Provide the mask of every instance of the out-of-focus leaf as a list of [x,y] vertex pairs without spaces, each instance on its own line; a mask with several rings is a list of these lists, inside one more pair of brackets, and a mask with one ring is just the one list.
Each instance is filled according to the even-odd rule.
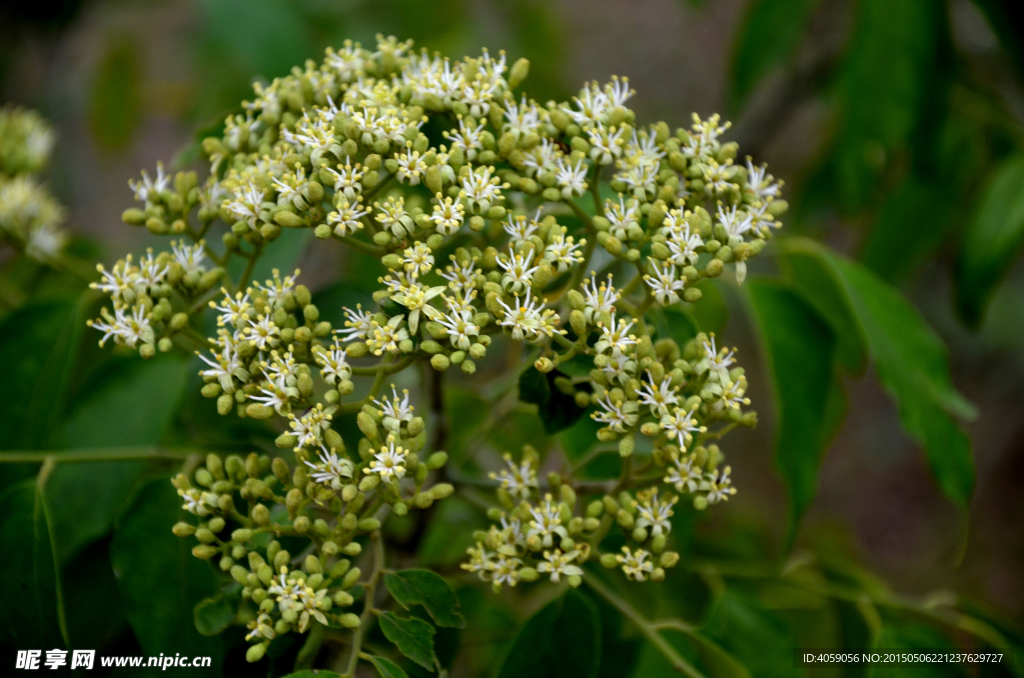
[[134,499],[116,521],[111,546],[111,560],[128,620],[143,651],[152,657],[161,653],[212,657],[213,671],[219,671],[224,649],[221,639],[203,636],[195,628],[193,611],[196,604],[217,591],[209,564],[195,558],[191,553],[192,543],[171,534],[171,527],[182,517],[181,501],[167,477],[160,477],[141,487]]
[[4,559],[4,586],[0,586],[0,644],[12,657],[15,649],[38,648],[54,648],[63,646],[58,618],[58,599],[56,573],[51,544],[41,499],[38,493],[35,479],[27,479],[7,487],[0,495],[0,542],[6,545]]
[[778,619],[759,607],[755,602],[730,589],[719,598],[704,628],[705,635],[715,641],[725,651],[737,659],[751,674],[759,678],[794,677],[803,675],[802,671],[793,666],[793,650],[794,644],[789,632]]
[[[313,235],[312,229],[304,228],[286,228],[281,230],[279,237],[265,246],[261,255],[254,267],[248,284],[255,282],[262,284],[267,280],[271,279],[274,269],[278,269],[281,277],[292,275],[300,258]],[[239,257],[232,257],[227,268],[233,280],[237,280],[242,273],[246,264],[245,260]]]
[[[948,497],[962,507],[966,506],[973,490],[975,476],[970,441],[952,417],[971,418],[975,414],[973,406],[956,391],[950,378],[947,354],[942,341],[898,291],[887,285],[864,267],[808,240],[790,237],[780,247],[791,271],[795,261],[806,270],[813,267],[816,272],[811,278],[795,277],[809,300],[821,311],[824,304],[842,304],[843,309],[832,308],[822,315],[831,321],[835,318],[856,319],[857,331],[862,332],[881,381],[898,404],[901,423],[910,436],[924,448],[937,483]],[[841,337],[840,331],[854,331],[847,322],[840,329],[833,325],[833,330]],[[816,286],[808,286],[808,280],[813,280]]]
[[677,306],[672,306],[663,308],[663,313],[668,336],[675,340],[681,348],[690,340],[694,338],[700,331],[696,320],[690,313]]
[[929,113],[922,110],[926,88],[933,84],[937,59],[939,36],[943,34],[945,7],[931,0],[863,0],[857,4],[856,26],[840,79],[839,93],[842,117],[835,157],[841,206],[848,212],[857,212],[873,190],[890,153],[904,146],[920,116]]
[[996,287],[1006,274],[1024,246],[1024,155],[1018,154],[1007,160],[994,174],[963,237],[957,268],[957,282],[956,299],[961,315],[973,326],[979,325]]
[[497,678],[519,678],[525,676],[532,678],[552,678],[566,676],[581,678],[592,678],[596,675],[601,662],[600,621],[597,609],[593,602],[580,592],[570,588],[563,597],[547,605],[528,620],[517,637],[499,673]]
[[375,303],[371,295],[346,283],[337,283],[326,288],[317,291],[312,298],[313,304],[317,306],[320,313],[320,320],[330,321],[335,329],[343,329],[346,318],[344,314],[344,307],[356,310],[358,304],[362,304],[364,308],[373,309]]
[[61,568],[63,602],[67,620],[68,637],[73,647],[102,650],[118,640],[128,628],[128,623],[122,606],[115,576],[111,567],[109,541],[101,540],[81,550]]
[[[885,622],[878,640],[877,647],[910,652],[935,651],[956,651],[956,646],[945,636],[933,628],[917,623],[892,619]],[[959,678],[971,675],[960,662],[923,664],[911,673],[907,671],[905,666],[883,663],[872,665],[867,675],[871,678],[902,678],[909,675],[927,677]]]
[[727,322],[729,310],[724,296],[717,282],[712,279],[702,279],[693,285],[702,291],[702,298],[690,307],[690,314],[700,331],[720,334]]
[[400,618],[389,612],[383,612],[378,619],[381,630],[387,639],[396,645],[400,652],[405,656],[429,670],[434,670],[434,635],[436,631],[433,626],[422,620],[414,618],[405,619]]
[[789,533],[791,541],[801,518],[816,494],[818,469],[824,452],[835,430],[834,424],[827,416],[830,389],[841,388],[834,380],[834,362],[835,338],[830,328],[794,288],[785,283],[755,277],[747,287],[761,330],[765,352],[772,376],[777,416],[777,426],[775,460],[787,486],[790,500]]
[[216,595],[204,599],[195,605],[193,612],[195,627],[202,635],[210,636],[219,634],[230,624],[236,613],[235,605],[228,599],[222,595]]
[[422,604],[436,624],[443,627],[465,628],[465,620],[461,612],[458,600],[447,582],[437,574],[428,570],[414,569],[386,573],[384,577],[385,586],[398,603],[407,609],[416,604]]
[[521,401],[538,405],[537,414],[542,422],[546,433],[550,436],[571,426],[584,414],[585,408],[578,407],[574,397],[561,392],[554,384],[555,378],[567,376],[556,370],[543,374],[532,365],[522,372],[519,379],[519,395]]
[[54,300],[27,305],[9,314],[0,323],[0,362],[5,370],[4,387],[0,392],[0,449],[46,448],[52,444],[55,429],[63,412],[67,389],[84,323],[84,301]]
[[368,660],[373,664],[381,678],[408,678],[406,673],[398,666],[389,660],[381,657],[371,655]]
[[93,138],[101,149],[108,152],[121,149],[130,142],[141,119],[143,103],[138,45],[130,35],[120,35],[111,39],[99,64],[91,86],[88,119]]
[[457,495],[437,504],[437,510],[432,513],[431,521],[421,542],[417,554],[417,562],[424,566],[452,565],[464,557],[467,548],[473,545],[472,531],[485,526],[476,510],[468,503]]
[[820,0],[754,0],[748,7],[745,18],[737,34],[730,71],[731,107],[735,110],[740,109],[763,77],[790,58],[798,46],[808,23]]

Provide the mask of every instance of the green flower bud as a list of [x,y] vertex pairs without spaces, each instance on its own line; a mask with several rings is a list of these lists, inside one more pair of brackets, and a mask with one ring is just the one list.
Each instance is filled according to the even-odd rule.
[[600,561],[601,565],[609,569],[613,569],[618,566],[618,562],[615,555],[610,553],[606,553],[601,556]]
[[196,545],[192,550],[192,554],[197,558],[205,560],[212,558],[219,553],[219,549],[215,546],[204,544]]
[[179,537],[185,537],[190,536],[196,532],[195,526],[184,522],[177,522],[172,528],[172,533]]
[[358,615],[351,613],[347,613],[340,616],[339,621],[342,626],[349,629],[354,629],[359,627],[361,623],[360,617]]
[[251,517],[259,526],[267,526],[270,522],[270,518],[269,511],[265,505],[261,504],[256,504],[251,511]]
[[250,647],[246,652],[246,662],[253,663],[260,661],[264,656],[267,646],[261,643]]

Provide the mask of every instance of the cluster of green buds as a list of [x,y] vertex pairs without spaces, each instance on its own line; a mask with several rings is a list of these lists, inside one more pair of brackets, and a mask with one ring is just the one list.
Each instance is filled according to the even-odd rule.
[[36,176],[45,168],[54,142],[54,134],[48,124],[34,111],[4,106],[0,111],[0,244],[7,244],[37,261],[51,264],[59,258],[68,241],[68,233],[60,227],[65,219],[65,211]]
[[[312,454],[303,445],[296,448],[294,468],[282,458],[252,453],[248,457],[208,455],[205,465],[196,470],[191,479],[180,473],[173,481],[184,501],[183,508],[197,517],[198,523],[180,522],[172,528],[177,537],[196,537],[193,555],[204,560],[215,559],[223,573],[222,594],[238,606],[237,621],[249,627],[247,660],[259,661],[274,638],[289,633],[307,633],[313,621],[352,630],[361,626],[360,616],[348,610],[361,593],[361,570],[353,564],[371,533],[375,539],[388,515],[405,515],[411,507],[423,509],[452,493],[452,485],[428,482],[430,472],[441,468],[448,461],[446,452],[435,452],[421,459],[420,454],[424,441],[421,417],[394,418],[393,401],[380,410],[367,406],[357,419],[363,434],[356,457],[348,455],[341,437],[330,427],[323,431],[324,442]],[[288,444],[299,443],[293,436],[285,435]]]

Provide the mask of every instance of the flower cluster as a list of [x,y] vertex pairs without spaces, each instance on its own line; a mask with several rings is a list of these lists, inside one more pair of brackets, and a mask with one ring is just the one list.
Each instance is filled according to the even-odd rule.
[[34,111],[5,107],[0,110],[0,243],[6,243],[35,260],[52,264],[61,254],[68,241],[68,234],[60,227],[65,218],[64,210],[35,176],[44,169],[53,145],[54,137],[52,130]]
[[[239,606],[239,620],[248,626],[249,661],[259,661],[272,639],[290,632],[307,633],[312,622],[352,629],[360,625],[359,616],[345,610],[354,603],[353,588],[361,582],[361,570],[352,563],[362,550],[362,538],[379,530],[389,514],[405,515],[411,507],[423,509],[452,493],[452,485],[435,483],[427,488],[429,473],[445,465],[448,454],[437,451],[421,459],[420,453],[424,445],[424,422],[406,401],[396,398],[380,402],[380,409],[368,405],[357,417],[362,434],[356,455],[349,455],[341,436],[331,428],[322,428],[323,443],[298,447],[293,468],[282,459],[253,453],[246,457],[209,455],[204,466],[195,471],[191,479],[180,473],[173,481],[184,503],[181,507],[196,517],[196,522],[179,522],[172,530],[180,537],[194,536],[198,542],[191,551],[198,559],[212,559],[242,588],[233,599]],[[289,552],[283,544],[294,544],[295,553]]]
[[[710,334],[674,338],[667,317],[687,313],[708,281],[731,267],[739,284],[787,210],[775,179],[723,138],[729,126],[716,116],[673,131],[665,122],[641,125],[627,105],[634,92],[625,78],[586,84],[572,101],[539,103],[515,91],[529,72],[525,58],[509,66],[503,52],[453,60],[381,36],[373,50],[352,43],[265,85],[202,146],[210,167],[205,181],[192,172],[147,174],[128,184],[140,206],[124,211],[125,222],[174,239],[168,251],[118,261],[96,286],[112,299],[92,327],[146,357],[179,345],[200,349],[204,396],[216,399],[219,413],[267,420],[278,428],[277,444],[299,460],[297,471],[259,456],[207,468],[194,487],[178,478],[187,507],[201,517],[199,556],[218,556],[260,611],[249,623],[258,646],[286,630],[303,631],[310,623],[355,623],[349,616],[331,617],[358,578],[333,558],[358,550],[354,537],[376,529],[375,511],[388,504],[397,514],[450,493],[448,484],[422,490],[428,471],[444,463],[440,453],[417,460],[426,443],[425,423],[412,413],[409,393],[381,395],[388,377],[413,367],[472,375],[488,356],[520,343],[530,370],[601,424],[595,442],[621,454],[624,473],[585,504],[576,498],[594,490],[566,474],[537,479],[540,460],[532,450],[493,477],[498,486],[492,530],[479,534],[466,567],[497,586],[540,578],[579,585],[583,563],[593,555],[638,581],[661,579],[680,556],[666,549],[673,514],[681,500],[699,510],[734,493],[717,441],[735,426],[754,426],[743,371]],[[327,321],[296,273],[251,279],[263,254],[285,229],[308,229],[317,239],[378,260],[383,267],[371,305],[326,309]],[[313,538],[315,552],[300,563],[269,538],[294,532]],[[354,413],[363,436],[356,456],[347,456],[333,420]],[[617,523],[627,544],[620,553],[600,553],[603,539]],[[250,505],[247,513],[233,509],[235,493]],[[228,519],[243,525],[226,539]]]

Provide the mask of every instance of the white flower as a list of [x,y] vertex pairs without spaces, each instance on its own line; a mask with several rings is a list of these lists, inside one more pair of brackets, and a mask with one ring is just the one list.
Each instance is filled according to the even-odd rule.
[[515,586],[519,580],[518,568],[522,565],[522,561],[518,558],[499,553],[496,560],[492,565],[490,569],[490,576],[495,585],[507,584],[510,586]]
[[264,191],[248,180],[243,180],[230,190],[233,199],[227,202],[225,209],[240,221],[246,222],[251,230],[257,230],[257,222],[265,195]]
[[357,304],[356,311],[343,306],[343,311],[346,318],[344,324],[346,329],[335,329],[334,333],[342,335],[344,341],[348,342],[358,340],[366,340],[370,338],[373,329],[372,322],[372,314],[362,311],[361,304]]
[[677,458],[673,460],[674,468],[670,468],[667,475],[664,477],[663,482],[674,485],[677,491],[682,492],[686,491],[692,493],[697,491],[702,477],[702,469],[694,464],[693,458],[688,457],[684,460]]
[[318,463],[312,463],[306,460],[305,464],[315,471],[311,475],[314,481],[330,486],[336,490],[340,490],[342,485],[342,478],[353,478],[353,463],[348,459],[338,457],[334,448],[329,450],[321,443]]
[[527,500],[533,490],[537,490],[539,486],[536,472],[530,461],[522,461],[518,466],[513,462],[510,454],[505,454],[504,459],[509,469],[495,473],[490,473],[488,477],[499,480],[500,484],[512,497]]
[[151,248],[147,252],[147,256],[139,259],[139,269],[135,280],[137,284],[147,286],[152,286],[162,282],[168,270],[167,264],[161,264],[153,257]]
[[550,548],[553,543],[553,535],[557,535],[563,539],[568,538],[568,532],[562,524],[561,517],[561,509],[559,505],[552,502],[552,496],[547,494],[543,503],[536,507],[529,508],[532,519],[528,524],[530,528],[527,532],[527,538],[540,535],[543,546]]
[[433,269],[434,263],[434,259],[431,249],[424,243],[420,241],[416,241],[412,247],[408,248],[403,251],[403,262],[405,270],[411,275],[415,277],[429,273]]
[[617,127],[609,129],[599,124],[595,128],[586,130],[590,140],[590,158],[600,165],[609,165],[622,155],[625,141],[622,137],[623,127]]
[[676,394],[677,389],[671,386],[671,377],[664,378],[659,385],[655,385],[653,375],[647,370],[648,381],[643,382],[638,393],[640,402],[649,406],[653,415],[660,417],[668,414],[670,406],[678,404],[679,400]]
[[191,246],[183,241],[179,243],[171,241],[172,250],[175,260],[186,272],[195,271],[204,271],[205,249],[203,240]]
[[245,333],[251,343],[263,352],[277,346],[280,342],[279,336],[281,332],[269,315],[259,315],[256,322],[252,323],[245,329]]
[[500,188],[500,179],[496,176],[492,176],[493,167],[470,167],[468,173],[462,180],[462,184],[466,202],[469,208],[484,213],[501,198]]
[[671,437],[676,439],[680,448],[685,449],[687,443],[692,437],[692,432],[702,432],[707,430],[706,427],[698,426],[695,422],[693,417],[695,410],[687,410],[677,407],[673,409],[671,414],[667,414],[662,417],[660,421],[661,428],[667,432]]
[[479,327],[473,323],[473,312],[469,309],[461,308],[452,300],[446,297],[445,300],[451,310],[451,314],[443,316],[437,320],[446,330],[452,346],[460,350],[468,350],[472,343],[471,337],[479,337]]
[[732,485],[730,475],[731,471],[731,467],[727,466],[717,475],[712,471],[705,476],[705,480],[709,486],[707,491],[706,498],[709,504],[716,503],[720,501],[727,501],[729,496],[735,494],[737,490]]
[[497,301],[507,315],[497,324],[511,329],[512,338],[517,341],[534,339],[539,335],[541,324],[541,317],[540,306],[531,301],[531,290],[527,286],[525,298],[521,302],[518,295],[514,295],[514,302],[511,307],[505,304],[499,297]]
[[384,325],[373,324],[372,335],[366,341],[367,345],[375,355],[380,356],[385,352],[400,353],[400,343],[410,338],[408,330],[402,326],[404,322],[404,315],[395,315]]
[[634,579],[641,582],[646,580],[647,576],[653,571],[654,567],[653,563],[647,560],[649,553],[642,549],[637,549],[634,553],[626,546],[622,546],[623,555],[615,555],[618,562],[622,564],[623,571],[629,579]]
[[532,284],[532,276],[540,266],[530,267],[534,254],[532,249],[524,256],[516,253],[511,248],[507,259],[499,259],[498,265],[505,271],[501,279],[502,287],[514,294],[518,294],[524,290],[528,290]]
[[152,202],[159,198],[159,194],[167,189],[171,178],[169,175],[165,175],[163,166],[161,162],[157,162],[156,180],[152,180],[144,169],[141,173],[143,179],[139,181],[128,180],[129,186],[134,193],[136,200],[143,202]]
[[588,168],[580,158],[574,166],[562,157],[555,159],[555,171],[556,182],[564,199],[569,199],[575,196],[580,196],[587,190],[588,186],[586,179]]
[[556,161],[563,154],[558,146],[547,138],[543,138],[540,144],[533,148],[526,156],[523,161],[526,171],[527,176],[533,176],[545,169],[553,168]]
[[511,100],[506,102],[504,116],[507,121],[502,127],[503,131],[511,131],[521,137],[538,131],[541,123],[540,114],[537,105],[532,102],[528,104],[524,94],[518,106]]
[[764,200],[771,198],[777,197],[780,187],[780,183],[773,183],[774,177],[767,173],[765,166],[754,166],[748,156],[746,163],[748,176],[746,181],[757,196]]
[[294,293],[296,280],[300,274],[300,270],[296,269],[292,275],[281,278],[279,269],[274,268],[272,271],[273,278],[265,281],[265,286],[257,282],[253,283],[255,287],[265,293],[268,303],[276,307],[283,303],[287,295]]
[[676,278],[676,268],[675,264],[662,265],[659,269],[652,261],[652,271],[654,275],[644,275],[644,280],[651,289],[658,303],[664,306],[668,306],[677,303],[680,299],[678,292],[683,290],[685,286],[684,280]]
[[362,183],[363,173],[361,170],[361,166],[358,162],[353,166],[347,156],[345,165],[337,164],[338,171],[328,167],[323,168],[328,174],[334,178],[334,189],[339,196],[343,196],[346,201],[355,202],[362,192]]
[[649,198],[653,198],[657,192],[657,167],[646,164],[643,164],[626,168],[625,172],[616,175],[617,178],[630,187],[632,195],[640,200],[645,200]]
[[389,231],[398,238],[404,238],[409,235],[416,229],[412,217],[404,211],[404,197],[392,197],[387,199],[383,205],[377,202],[374,203],[374,207],[379,210],[375,217],[382,227]]
[[443,202],[439,200],[435,203],[430,219],[434,222],[437,232],[443,235],[451,235],[458,231],[464,222],[465,207],[459,202],[453,202],[452,197],[447,197]]
[[679,498],[672,495],[669,499],[659,502],[657,495],[657,488],[653,488],[651,495],[647,500],[636,504],[639,517],[634,525],[639,528],[651,528],[651,536],[668,535],[671,530],[670,518],[673,514],[672,508]]
[[537,222],[541,210],[538,208],[537,215],[534,219],[530,219],[523,215],[513,215],[510,211],[508,214],[508,219],[504,227],[505,232],[509,234],[512,243],[527,240],[537,231],[539,226]]
[[413,418],[413,412],[414,408],[410,405],[409,398],[409,392],[407,389],[403,390],[403,398],[399,398],[396,387],[392,383],[393,398],[389,400],[386,396],[381,400],[373,400],[374,404],[383,410],[383,424],[385,428],[393,433],[397,433],[402,423],[409,423]]
[[440,274],[442,278],[447,279],[449,288],[456,292],[464,292],[470,289],[475,294],[476,275],[480,273],[480,269],[474,269],[474,260],[467,261],[465,264],[460,264],[455,256],[451,254],[451,259],[454,265],[450,265],[446,267],[446,272]]
[[69,239],[69,234],[54,223],[46,222],[29,231],[25,249],[27,255],[39,261],[52,261],[62,252]]
[[567,553],[557,550],[553,552],[544,551],[544,555],[545,561],[541,562],[537,565],[537,571],[541,573],[550,573],[550,580],[554,583],[559,583],[561,575],[570,576],[581,576],[583,573],[583,569],[571,563],[580,555],[578,551],[572,550]]
[[636,401],[612,402],[610,395],[606,394],[602,397],[597,398],[593,401],[603,409],[591,414],[592,418],[596,421],[607,424],[608,428],[617,433],[624,433],[638,422],[638,407]]
[[102,321],[89,321],[88,325],[104,333],[98,345],[103,346],[106,341],[113,337],[116,343],[121,343],[131,348],[135,348],[139,342],[151,344],[155,340],[148,315],[142,307],[135,307],[130,316],[125,316],[125,310],[121,308],[116,309],[112,318],[106,308],[101,309]]
[[729,369],[734,363],[735,351],[725,348],[718,350],[715,343],[715,335],[710,334],[710,345],[707,341],[703,342],[704,358],[694,366],[699,375],[710,370],[720,383],[724,386],[730,383]]
[[427,165],[420,153],[411,149],[412,142],[407,142],[407,146],[406,151],[395,156],[398,166],[396,174],[397,179],[402,183],[407,183],[411,186],[415,186],[419,184],[422,176],[427,172]]
[[405,464],[406,451],[400,446],[395,446],[393,437],[389,436],[387,445],[380,448],[380,452],[374,454],[374,458],[368,467],[362,470],[367,474],[376,474],[380,476],[383,482],[387,482],[393,479],[400,480],[405,476],[406,470]]
[[605,216],[610,223],[609,233],[620,240],[626,240],[628,236],[628,229],[632,226],[639,226],[640,214],[637,202],[631,199],[628,204],[624,202],[623,197],[620,193],[618,203],[606,199]]
[[624,353],[628,348],[636,343],[636,336],[629,334],[629,330],[633,327],[633,322],[620,321],[612,316],[610,325],[606,326],[601,323],[601,336],[594,346],[596,353],[603,353],[610,348],[613,353]]
[[573,236],[565,236],[567,228],[563,227],[549,237],[550,241],[544,251],[543,260],[555,267],[558,273],[562,273],[566,271],[572,266],[583,261],[583,254],[576,251],[587,243],[585,239],[575,244]]
[[334,343],[329,350],[321,349],[313,351],[316,361],[321,367],[321,375],[326,383],[335,385],[342,381],[351,379],[351,369],[347,362],[347,354],[336,337]]
[[749,231],[752,225],[752,218],[750,214],[744,211],[738,211],[737,205],[733,205],[729,210],[723,210],[722,205],[719,203],[717,213],[720,222],[727,232],[730,237],[735,236],[740,237],[748,231]]
[[613,314],[615,310],[614,304],[621,296],[621,292],[613,287],[612,275],[608,274],[606,285],[603,281],[598,287],[596,274],[592,272],[592,278],[583,282],[583,290],[585,301],[584,314],[588,322],[593,322],[594,318],[603,313]]
[[485,125],[485,121],[482,121],[475,125],[467,126],[464,118],[459,116],[459,131],[447,131],[443,133],[444,137],[452,141],[452,148],[462,148],[466,160],[471,161],[475,159],[478,151],[483,149],[481,138],[481,134]]
[[336,205],[337,209],[328,214],[326,220],[327,225],[332,226],[335,234],[342,237],[352,234],[363,228],[362,218],[368,215],[369,211],[360,209],[362,206],[357,196],[351,203],[348,199],[343,199]]

